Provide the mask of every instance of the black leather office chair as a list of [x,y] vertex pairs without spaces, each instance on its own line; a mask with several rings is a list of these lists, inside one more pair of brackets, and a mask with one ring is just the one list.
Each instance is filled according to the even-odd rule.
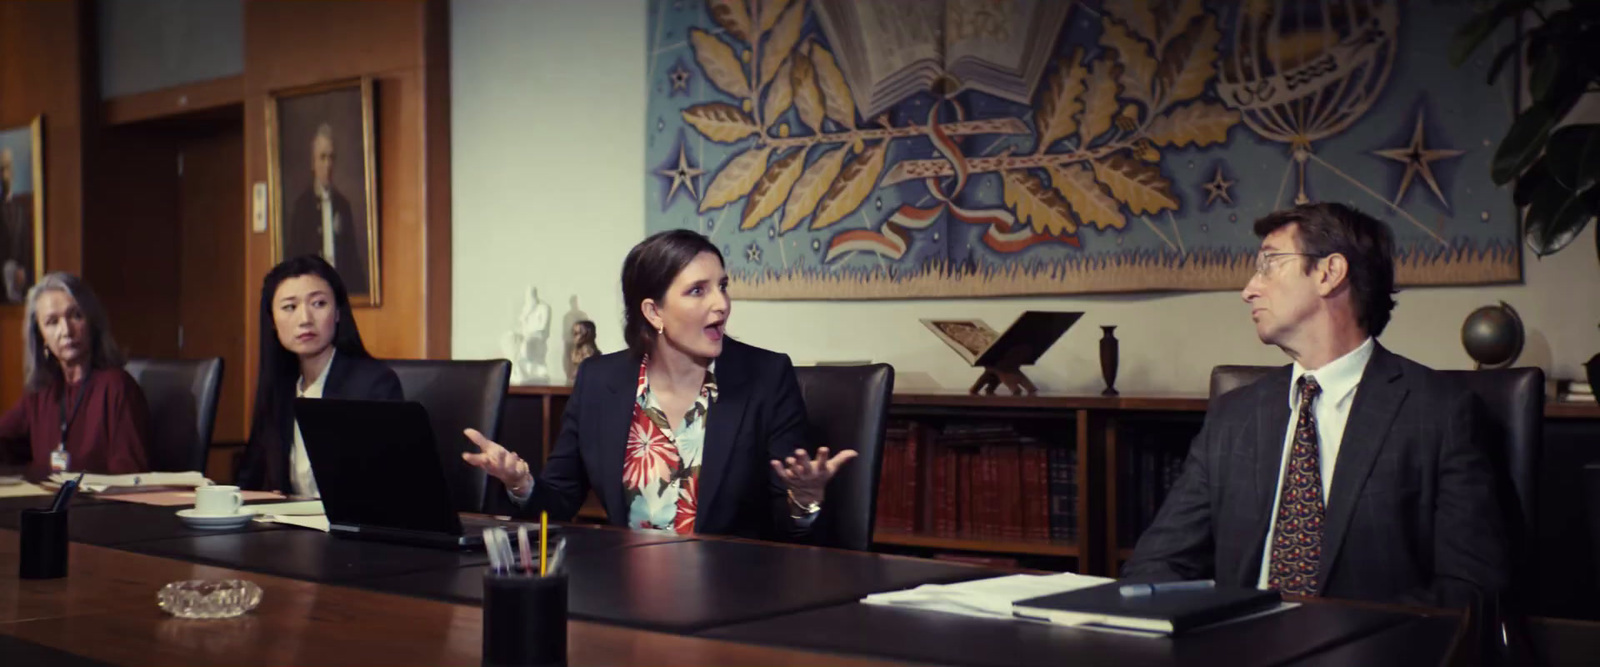
[[877,491],[888,410],[893,389],[894,369],[888,363],[860,366],[821,366],[796,368],[796,373],[808,414],[808,444],[828,447],[833,452],[852,448],[859,456],[843,468],[829,483],[822,516],[818,518],[816,542],[823,545],[866,551],[870,549],[873,534]]
[[457,511],[484,512],[491,486],[485,472],[462,461],[460,453],[479,450],[461,432],[466,428],[474,428],[490,439],[497,439],[501,412],[509,381],[510,362],[505,360],[465,361],[435,360],[390,360],[386,361],[399,377],[406,400],[418,402],[427,410],[434,431],[435,441]]
[[[1500,501],[1507,510],[1508,536],[1512,544],[1514,600],[1531,595],[1535,577],[1536,555],[1533,551],[1537,532],[1536,488],[1542,451],[1544,395],[1544,372],[1536,367],[1469,371],[1443,371],[1447,377],[1476,394],[1484,409],[1478,426],[1489,430],[1485,439],[1491,444],[1490,453],[1498,478]],[[1224,365],[1215,367],[1211,375],[1210,399],[1213,404],[1223,394],[1254,382],[1281,367]]]
[[223,358],[192,360],[131,359],[123,367],[138,383],[145,398],[149,413],[148,461],[152,471],[205,471],[224,369]]

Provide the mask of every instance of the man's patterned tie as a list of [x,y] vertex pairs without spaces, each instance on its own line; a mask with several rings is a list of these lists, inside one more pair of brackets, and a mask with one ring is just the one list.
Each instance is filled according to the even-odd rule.
[[1321,555],[1325,507],[1320,467],[1319,443],[1312,406],[1321,389],[1315,379],[1303,374],[1298,381],[1300,396],[1293,446],[1288,463],[1284,468],[1278,512],[1275,517],[1268,586],[1290,595],[1317,595],[1317,573]]

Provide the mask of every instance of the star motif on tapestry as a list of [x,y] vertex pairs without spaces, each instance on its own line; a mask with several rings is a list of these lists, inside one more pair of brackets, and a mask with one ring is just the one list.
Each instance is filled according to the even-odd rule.
[[1213,179],[1201,185],[1208,192],[1205,204],[1208,208],[1219,198],[1229,205],[1233,205],[1229,189],[1235,182],[1226,179],[1221,164],[1217,163]]
[[671,84],[670,96],[676,96],[680,93],[688,94],[688,84],[692,75],[690,71],[680,62],[675,64],[669,72],[669,80]]
[[751,243],[746,250],[746,255],[747,259],[750,263],[759,264],[761,261],[762,252],[760,247],[753,243]]
[[660,175],[672,179],[664,206],[670,206],[680,186],[684,187],[692,198],[698,201],[698,195],[696,181],[706,171],[689,163],[686,156],[685,144],[680,141],[677,161],[675,166],[670,166],[657,172]]
[[1374,155],[1404,163],[1406,168],[1392,203],[1397,206],[1403,201],[1411,184],[1418,174],[1447,209],[1451,206],[1443,194],[1430,166],[1433,161],[1458,157],[1466,152],[1462,150],[1426,148],[1424,112],[1419,109],[1409,146],[1372,151]]

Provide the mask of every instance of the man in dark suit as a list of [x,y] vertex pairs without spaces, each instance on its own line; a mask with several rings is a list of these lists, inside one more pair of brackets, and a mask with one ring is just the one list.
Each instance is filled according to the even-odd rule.
[[332,177],[336,157],[331,126],[323,123],[318,129],[311,146],[313,182],[311,188],[301,194],[294,203],[284,237],[285,258],[308,254],[319,255],[335,267],[353,295],[370,294],[365,247],[366,222],[354,219],[349,200],[333,186]]
[[1508,580],[1509,560],[1503,521],[1484,444],[1474,421],[1474,396],[1434,371],[1386,350],[1374,340],[1389,322],[1394,281],[1392,232],[1381,222],[1340,204],[1310,204],[1271,214],[1254,224],[1262,242],[1255,273],[1243,292],[1262,342],[1280,347],[1294,363],[1216,400],[1191,448],[1182,474],[1122,574],[1142,581],[1215,578],[1219,584],[1277,589],[1286,594],[1453,606],[1469,605],[1477,595],[1501,592]]

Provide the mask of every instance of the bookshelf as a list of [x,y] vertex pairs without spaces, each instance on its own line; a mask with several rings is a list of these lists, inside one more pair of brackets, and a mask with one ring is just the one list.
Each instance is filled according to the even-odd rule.
[[[1154,396],[976,396],[955,392],[896,393],[890,406],[891,435],[884,444],[884,482],[880,482],[879,524],[874,538],[875,548],[926,555],[987,556],[1045,559],[1081,573],[1113,576],[1160,503],[1192,437],[1200,428],[1208,401],[1204,395]],[[955,529],[951,529],[948,506],[941,526],[939,483],[933,480],[940,450],[1014,447],[1018,445],[1071,452],[1073,459],[1070,508],[1074,529],[1070,538],[1050,537],[1029,539],[1013,530],[963,530],[958,509]],[[507,444],[531,461],[542,461],[559,429],[559,418],[571,391],[569,386],[519,386],[511,388],[502,432]],[[1600,424],[1600,403],[1550,402],[1545,409],[1547,424],[1568,425],[1585,430]],[[998,424],[1016,429],[987,431],[996,438],[988,442],[971,437],[975,429]],[[603,510],[591,499],[579,516],[591,520],[604,519]],[[920,438],[914,457],[900,450],[896,438]],[[899,497],[901,515],[886,522],[885,506]],[[909,498],[894,492],[909,485],[916,489]],[[1024,494],[1023,504],[1040,500]],[[911,475],[891,478],[898,469]],[[1002,440],[1019,435],[1010,445]]]

